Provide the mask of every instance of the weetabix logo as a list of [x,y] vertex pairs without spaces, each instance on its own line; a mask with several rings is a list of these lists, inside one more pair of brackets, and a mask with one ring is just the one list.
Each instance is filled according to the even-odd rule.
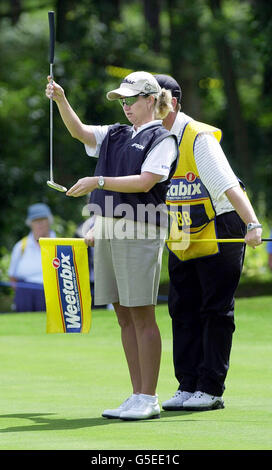
[[65,246],[57,245],[57,255],[55,259],[59,259],[60,265],[57,271],[57,276],[59,288],[59,296],[65,328],[67,332],[80,332],[82,327],[82,308],[81,297],[76,266],[72,246]]
[[185,177],[175,178],[171,179],[171,185],[167,193],[167,202],[174,202],[185,201],[205,199],[209,197],[208,193],[204,185],[198,177],[192,172],[188,172]]

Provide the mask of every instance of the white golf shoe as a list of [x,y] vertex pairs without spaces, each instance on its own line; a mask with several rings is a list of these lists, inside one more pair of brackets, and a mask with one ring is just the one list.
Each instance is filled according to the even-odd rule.
[[196,411],[206,411],[211,410],[220,409],[224,408],[224,403],[222,397],[218,396],[214,396],[204,392],[198,391],[196,391],[188,400],[184,401],[183,405],[183,409],[185,410]]
[[155,396],[140,394],[138,400],[134,402],[130,408],[122,411],[120,415],[120,419],[129,421],[138,420],[160,418],[160,407],[158,403],[158,399],[157,395]]
[[123,402],[118,408],[114,409],[107,409],[103,411],[102,416],[107,418],[114,419],[119,418],[122,411],[124,411],[128,409],[138,400],[139,396],[139,394],[133,394]]
[[162,408],[167,411],[183,410],[183,405],[184,401],[188,400],[193,394],[193,393],[185,391],[177,390],[174,396],[168,400],[164,401],[162,404]]

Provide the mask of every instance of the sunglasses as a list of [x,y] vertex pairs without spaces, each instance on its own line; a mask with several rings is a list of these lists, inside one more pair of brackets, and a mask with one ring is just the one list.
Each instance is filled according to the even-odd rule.
[[149,96],[143,93],[141,93],[139,94],[135,96],[122,98],[118,100],[121,106],[123,107],[124,105],[131,106],[137,102],[139,96]]

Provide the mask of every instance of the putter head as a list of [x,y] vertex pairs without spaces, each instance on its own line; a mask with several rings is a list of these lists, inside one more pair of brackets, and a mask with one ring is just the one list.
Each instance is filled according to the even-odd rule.
[[67,188],[63,186],[58,184],[53,181],[49,180],[51,181],[47,181],[47,185],[51,188],[61,192],[67,192]]

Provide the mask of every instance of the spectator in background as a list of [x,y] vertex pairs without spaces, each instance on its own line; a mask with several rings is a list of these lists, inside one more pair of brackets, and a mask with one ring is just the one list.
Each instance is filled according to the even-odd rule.
[[39,242],[39,237],[56,237],[55,233],[50,228],[53,218],[50,209],[46,204],[40,203],[32,204],[28,209],[26,223],[31,229],[29,234],[16,243],[12,250],[11,259],[9,270],[9,274],[10,280],[13,285],[15,291],[14,302],[14,310],[17,312],[46,311],[43,285],[43,281],[41,257],[41,252]]
[[[268,258],[268,265],[271,271],[272,271],[272,242],[270,242],[272,241],[268,242],[267,246]],[[272,231],[271,229],[270,238],[272,238]]]

